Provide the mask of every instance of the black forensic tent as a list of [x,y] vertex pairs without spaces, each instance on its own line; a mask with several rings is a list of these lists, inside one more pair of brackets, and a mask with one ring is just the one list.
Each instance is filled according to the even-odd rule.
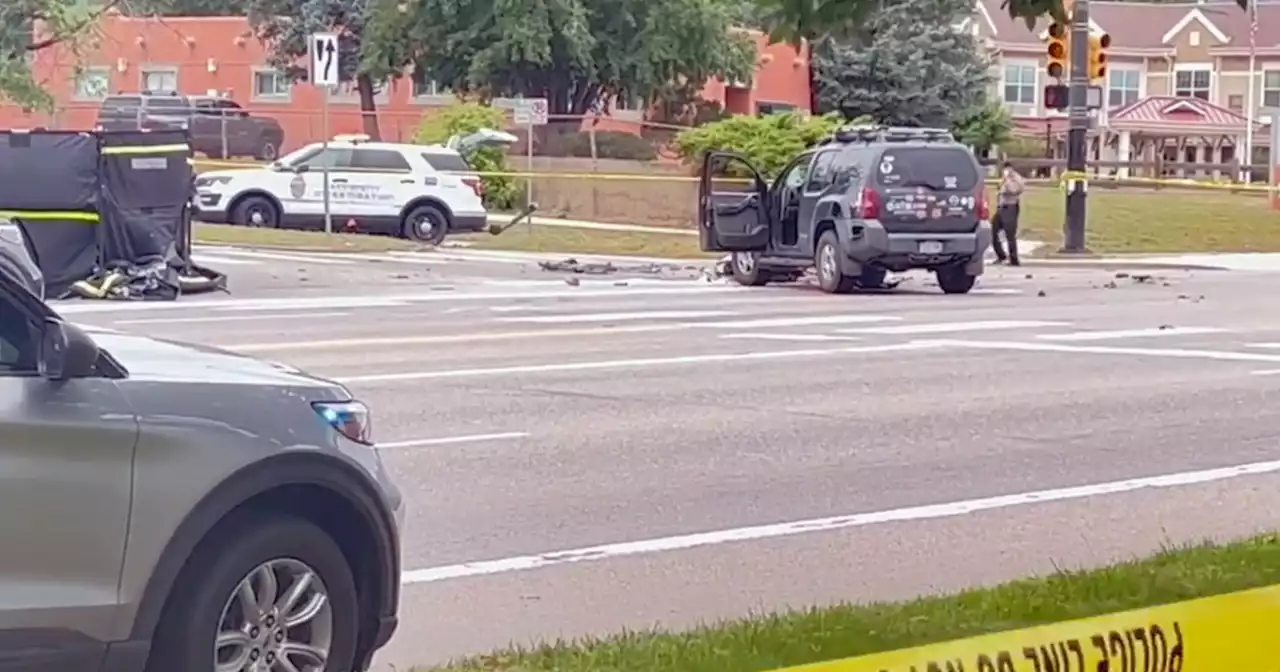
[[23,231],[31,253],[45,276],[47,297],[62,297],[172,299],[181,293],[225,287],[225,277],[194,265],[191,261],[191,198],[193,179],[187,131],[122,131],[86,132],[40,131],[0,131],[0,215],[15,220]]

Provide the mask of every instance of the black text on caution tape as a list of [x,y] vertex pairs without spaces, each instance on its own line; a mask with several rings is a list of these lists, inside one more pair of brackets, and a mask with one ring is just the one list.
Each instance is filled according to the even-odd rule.
[[1181,672],[1184,654],[1183,638],[1180,624],[1174,620],[1167,629],[1157,624],[1128,629],[1100,632],[1087,638],[1071,638],[1028,647],[979,653],[970,657],[931,661],[909,667],[910,672]]

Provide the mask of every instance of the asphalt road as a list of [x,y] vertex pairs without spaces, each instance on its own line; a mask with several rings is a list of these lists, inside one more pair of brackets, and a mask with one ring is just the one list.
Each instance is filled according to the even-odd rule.
[[580,278],[577,285],[525,263],[458,258],[453,261],[249,257],[222,250],[234,293],[163,304],[76,304],[69,314],[79,321],[218,345],[293,364],[345,383],[374,409],[381,449],[407,496],[402,629],[378,660],[384,668],[430,663],[515,642],[608,633],[620,628],[679,627],[760,610],[838,601],[900,598],[1145,554],[1169,543],[1238,535],[1274,526],[1280,463],[1266,397],[1280,376],[1280,325],[1274,309],[1277,276],[1259,273],[1159,271],[1136,279],[1101,270],[995,269],[970,296],[943,296],[920,275],[893,292],[831,297],[802,286],[750,289],[695,280],[688,269]]

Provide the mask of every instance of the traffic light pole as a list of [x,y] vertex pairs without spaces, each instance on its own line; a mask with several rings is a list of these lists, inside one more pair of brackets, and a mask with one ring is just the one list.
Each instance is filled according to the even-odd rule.
[[1075,0],[1070,27],[1069,57],[1071,66],[1069,84],[1069,119],[1067,143],[1067,169],[1068,173],[1063,247],[1060,252],[1066,254],[1080,254],[1087,253],[1085,245],[1086,199],[1086,183],[1082,177],[1086,168],[1087,158],[1087,137],[1090,123],[1087,105],[1089,78],[1089,0]]

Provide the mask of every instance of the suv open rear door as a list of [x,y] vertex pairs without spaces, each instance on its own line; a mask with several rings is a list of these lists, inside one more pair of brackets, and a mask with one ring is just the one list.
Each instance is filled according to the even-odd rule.
[[[770,226],[771,217],[768,206],[768,187],[757,169],[742,156],[725,152],[708,152],[704,157],[701,169],[699,188],[699,222],[700,246],[703,251],[720,252],[763,251],[768,245],[771,233]],[[722,190],[717,190],[717,181],[724,185]]]

